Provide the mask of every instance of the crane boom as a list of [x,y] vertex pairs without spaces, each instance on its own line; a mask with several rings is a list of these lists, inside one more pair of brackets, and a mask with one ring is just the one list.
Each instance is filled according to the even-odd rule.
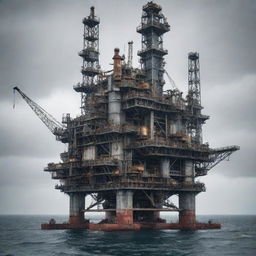
[[32,100],[23,92],[17,87],[15,87],[13,88],[14,94],[16,90],[17,91],[27,103],[35,113],[40,119],[54,135],[59,135],[63,134],[65,127],[64,125],[63,125],[58,121],[51,115],[40,106]]
[[179,90],[174,81],[171,77],[167,71],[167,70],[164,69],[164,71],[166,74],[169,80],[171,85],[173,88],[174,89],[178,90],[179,92]]
[[228,159],[231,154],[240,149],[240,147],[238,146],[228,146],[230,147],[216,148],[211,150],[210,157],[210,161],[208,162],[201,163],[196,165],[196,176],[203,176],[207,174],[207,172],[223,160]]

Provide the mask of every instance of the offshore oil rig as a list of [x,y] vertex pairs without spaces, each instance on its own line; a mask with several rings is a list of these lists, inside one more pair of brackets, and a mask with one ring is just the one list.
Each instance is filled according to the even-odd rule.
[[[141,68],[133,68],[133,41],[128,42],[128,59],[120,55],[118,47],[114,49],[113,70],[106,72],[102,71],[99,64],[99,20],[95,14],[95,8],[91,7],[89,16],[84,18],[83,49],[79,53],[83,61],[81,72],[83,76],[82,81],[74,86],[74,90],[81,94],[81,116],[72,119],[68,113],[64,115],[61,124],[17,87],[13,88],[20,93],[30,106],[56,137],[58,141],[68,144],[68,151],[60,154],[61,163],[49,163],[45,170],[60,182],[55,188],[70,196],[70,214],[68,223],[57,224],[53,219],[48,224],[42,224],[42,229],[84,229],[109,231],[116,230],[163,229],[195,230],[200,229],[213,229],[222,227],[217,223],[200,223],[196,222],[195,203],[196,194],[205,191],[205,185],[197,181],[197,177],[206,175],[210,169],[240,148],[235,146],[212,149],[202,139],[202,126],[210,116],[202,114],[199,60],[199,54],[195,52],[188,53],[188,92],[186,97],[182,97],[182,92],[176,87],[164,67],[164,56],[168,53],[163,47],[163,35],[171,29],[159,5],[152,1],[144,5],[140,25],[136,28],[142,37],[142,49],[138,52]],[[160,212],[179,211],[179,223],[168,223],[160,217]],[[96,224],[84,217],[89,212],[105,212],[105,219]],[[172,89],[163,91],[165,72],[173,85]],[[93,199],[92,204],[85,208],[85,197],[90,195]],[[174,195],[178,195],[179,199],[178,207],[169,200]]]

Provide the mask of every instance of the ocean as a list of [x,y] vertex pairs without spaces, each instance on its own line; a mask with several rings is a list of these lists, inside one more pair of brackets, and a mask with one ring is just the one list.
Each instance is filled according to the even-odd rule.
[[[222,230],[186,231],[163,230],[161,231],[130,231],[114,232],[62,230],[40,230],[40,224],[49,220],[52,216],[8,216],[2,215],[0,218],[0,255],[10,256],[13,255],[17,256],[40,255],[48,256],[83,255],[99,255],[106,256],[119,255],[131,256],[170,255],[176,256],[183,255],[199,256],[234,255],[244,256],[248,255],[256,256],[256,216],[244,216],[240,215],[232,216],[197,216],[198,221],[207,221],[210,219],[222,223]],[[67,220],[67,216],[54,216],[57,221],[62,222]]]

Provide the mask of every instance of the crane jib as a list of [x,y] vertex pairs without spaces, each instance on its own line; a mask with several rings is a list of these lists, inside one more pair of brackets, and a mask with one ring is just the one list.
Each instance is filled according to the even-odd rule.
[[59,134],[64,131],[66,127],[63,125],[58,121],[51,115],[45,110],[35,102],[31,99],[23,92],[16,86],[14,88],[13,86],[14,97],[14,101],[13,108],[15,108],[15,91],[17,91],[27,103],[34,112],[47,127],[55,136],[57,131]]

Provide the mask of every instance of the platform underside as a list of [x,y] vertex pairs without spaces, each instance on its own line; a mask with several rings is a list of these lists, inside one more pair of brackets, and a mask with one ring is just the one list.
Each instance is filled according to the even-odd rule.
[[41,229],[45,230],[68,229],[75,229],[73,230],[80,229],[84,230],[103,231],[117,231],[140,230],[193,230],[198,230],[215,229],[219,229],[221,228],[221,224],[217,223],[197,223],[194,225],[190,227],[184,227],[182,224],[178,223],[152,223],[145,222],[141,223],[125,224],[101,223],[97,224],[93,223],[71,224],[67,223],[59,224],[43,224],[41,225]]

